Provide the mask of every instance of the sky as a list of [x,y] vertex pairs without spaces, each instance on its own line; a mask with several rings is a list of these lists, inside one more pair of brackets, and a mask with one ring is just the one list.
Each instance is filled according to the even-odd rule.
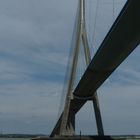
[[[1,0],[0,3],[0,78],[0,133],[29,133],[33,134],[37,133],[50,134],[58,118],[58,113],[64,82],[68,58],[71,46],[72,37],[74,26],[77,7],[77,0],[7,0]],[[140,134],[140,113],[139,109],[140,95],[140,68],[139,61],[140,48],[138,47],[134,51],[106,81],[98,91],[99,98],[105,134]],[[97,2],[97,0],[86,0],[87,10],[87,32],[91,49],[92,56],[94,55],[113,22],[126,1],[127,0],[114,0],[114,6],[111,0],[101,0]],[[88,102],[77,115],[76,120],[76,131],[78,134],[81,130],[83,134],[97,134],[93,107],[91,102]]]

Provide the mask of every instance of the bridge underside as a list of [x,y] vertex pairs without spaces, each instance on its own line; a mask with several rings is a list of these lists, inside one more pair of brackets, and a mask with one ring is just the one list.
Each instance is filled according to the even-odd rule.
[[128,0],[125,6],[116,20],[111,29],[105,38],[98,50],[87,69],[79,83],[74,92],[75,97],[78,98],[83,99],[85,98],[94,96],[95,91],[101,86],[104,82],[112,73],[125,59],[139,44],[140,42],[140,13],[139,15],[140,1],[138,0]]

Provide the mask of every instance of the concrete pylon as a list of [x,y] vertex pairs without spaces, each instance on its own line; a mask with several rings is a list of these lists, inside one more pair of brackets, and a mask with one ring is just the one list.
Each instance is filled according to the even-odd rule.
[[[59,130],[59,135],[62,136],[71,136],[75,135],[75,116],[76,114],[70,109],[71,107],[72,101],[73,101],[75,97],[73,97],[73,89],[76,73],[77,66],[79,53],[80,48],[81,44],[82,43],[84,47],[85,57],[87,67],[88,66],[91,60],[90,52],[88,42],[86,31],[86,27],[85,12],[85,0],[79,0],[79,5],[78,18],[76,36],[76,42],[74,50],[73,58],[72,62],[72,66],[71,70],[70,77],[68,85],[67,92],[64,109],[62,116],[62,118]],[[85,102],[89,100],[91,101],[92,100],[93,102],[95,113],[96,122],[97,126],[97,130],[99,135],[104,135],[103,127],[102,123],[101,116],[97,94],[95,96],[90,98],[91,99],[85,99]]]

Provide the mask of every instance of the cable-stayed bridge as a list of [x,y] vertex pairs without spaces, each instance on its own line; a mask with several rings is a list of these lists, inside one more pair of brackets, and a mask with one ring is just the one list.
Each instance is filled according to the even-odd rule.
[[[92,101],[94,107],[98,134],[100,137],[110,139],[104,136],[104,132],[100,110],[97,90],[105,81],[117,68],[131,53],[140,43],[140,16],[139,12],[140,6],[140,0],[128,0],[123,8],[103,41],[100,46],[93,58],[91,58],[88,39],[86,29],[85,6],[86,0],[79,0],[78,8],[75,27],[75,32],[76,32],[74,40],[73,57],[72,57],[70,73],[66,93],[66,97],[65,101],[64,108],[49,138],[45,138],[48,139],[77,139],[84,139],[84,137],[77,138],[75,132],[75,117],[77,113],[83,106],[87,101]],[[80,50],[81,47],[83,47],[84,53],[85,62],[87,67],[84,73],[81,78],[78,82],[76,86],[74,86],[78,63]],[[96,139],[93,136],[91,139]]]

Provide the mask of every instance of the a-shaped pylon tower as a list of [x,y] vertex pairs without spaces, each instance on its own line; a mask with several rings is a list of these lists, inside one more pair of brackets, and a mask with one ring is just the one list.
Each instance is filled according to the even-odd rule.
[[[85,0],[79,0],[78,15],[78,19],[76,25],[76,36],[75,47],[74,47],[72,63],[70,76],[68,85],[66,98],[65,102],[64,109],[55,127],[51,135],[52,136],[58,135],[63,136],[71,136],[75,135],[75,116],[76,114],[87,101],[93,101],[93,106],[94,106],[96,122],[97,126],[97,130],[99,135],[104,135],[103,127],[102,122],[101,115],[100,111],[98,98],[96,92],[93,97],[81,99],[73,96],[73,91],[74,83],[76,75],[76,71],[77,67],[78,59],[80,47],[84,46],[84,50],[86,65],[88,66],[91,60],[91,58],[88,40],[86,30],[85,10]],[[82,46],[81,44],[82,42]]]

